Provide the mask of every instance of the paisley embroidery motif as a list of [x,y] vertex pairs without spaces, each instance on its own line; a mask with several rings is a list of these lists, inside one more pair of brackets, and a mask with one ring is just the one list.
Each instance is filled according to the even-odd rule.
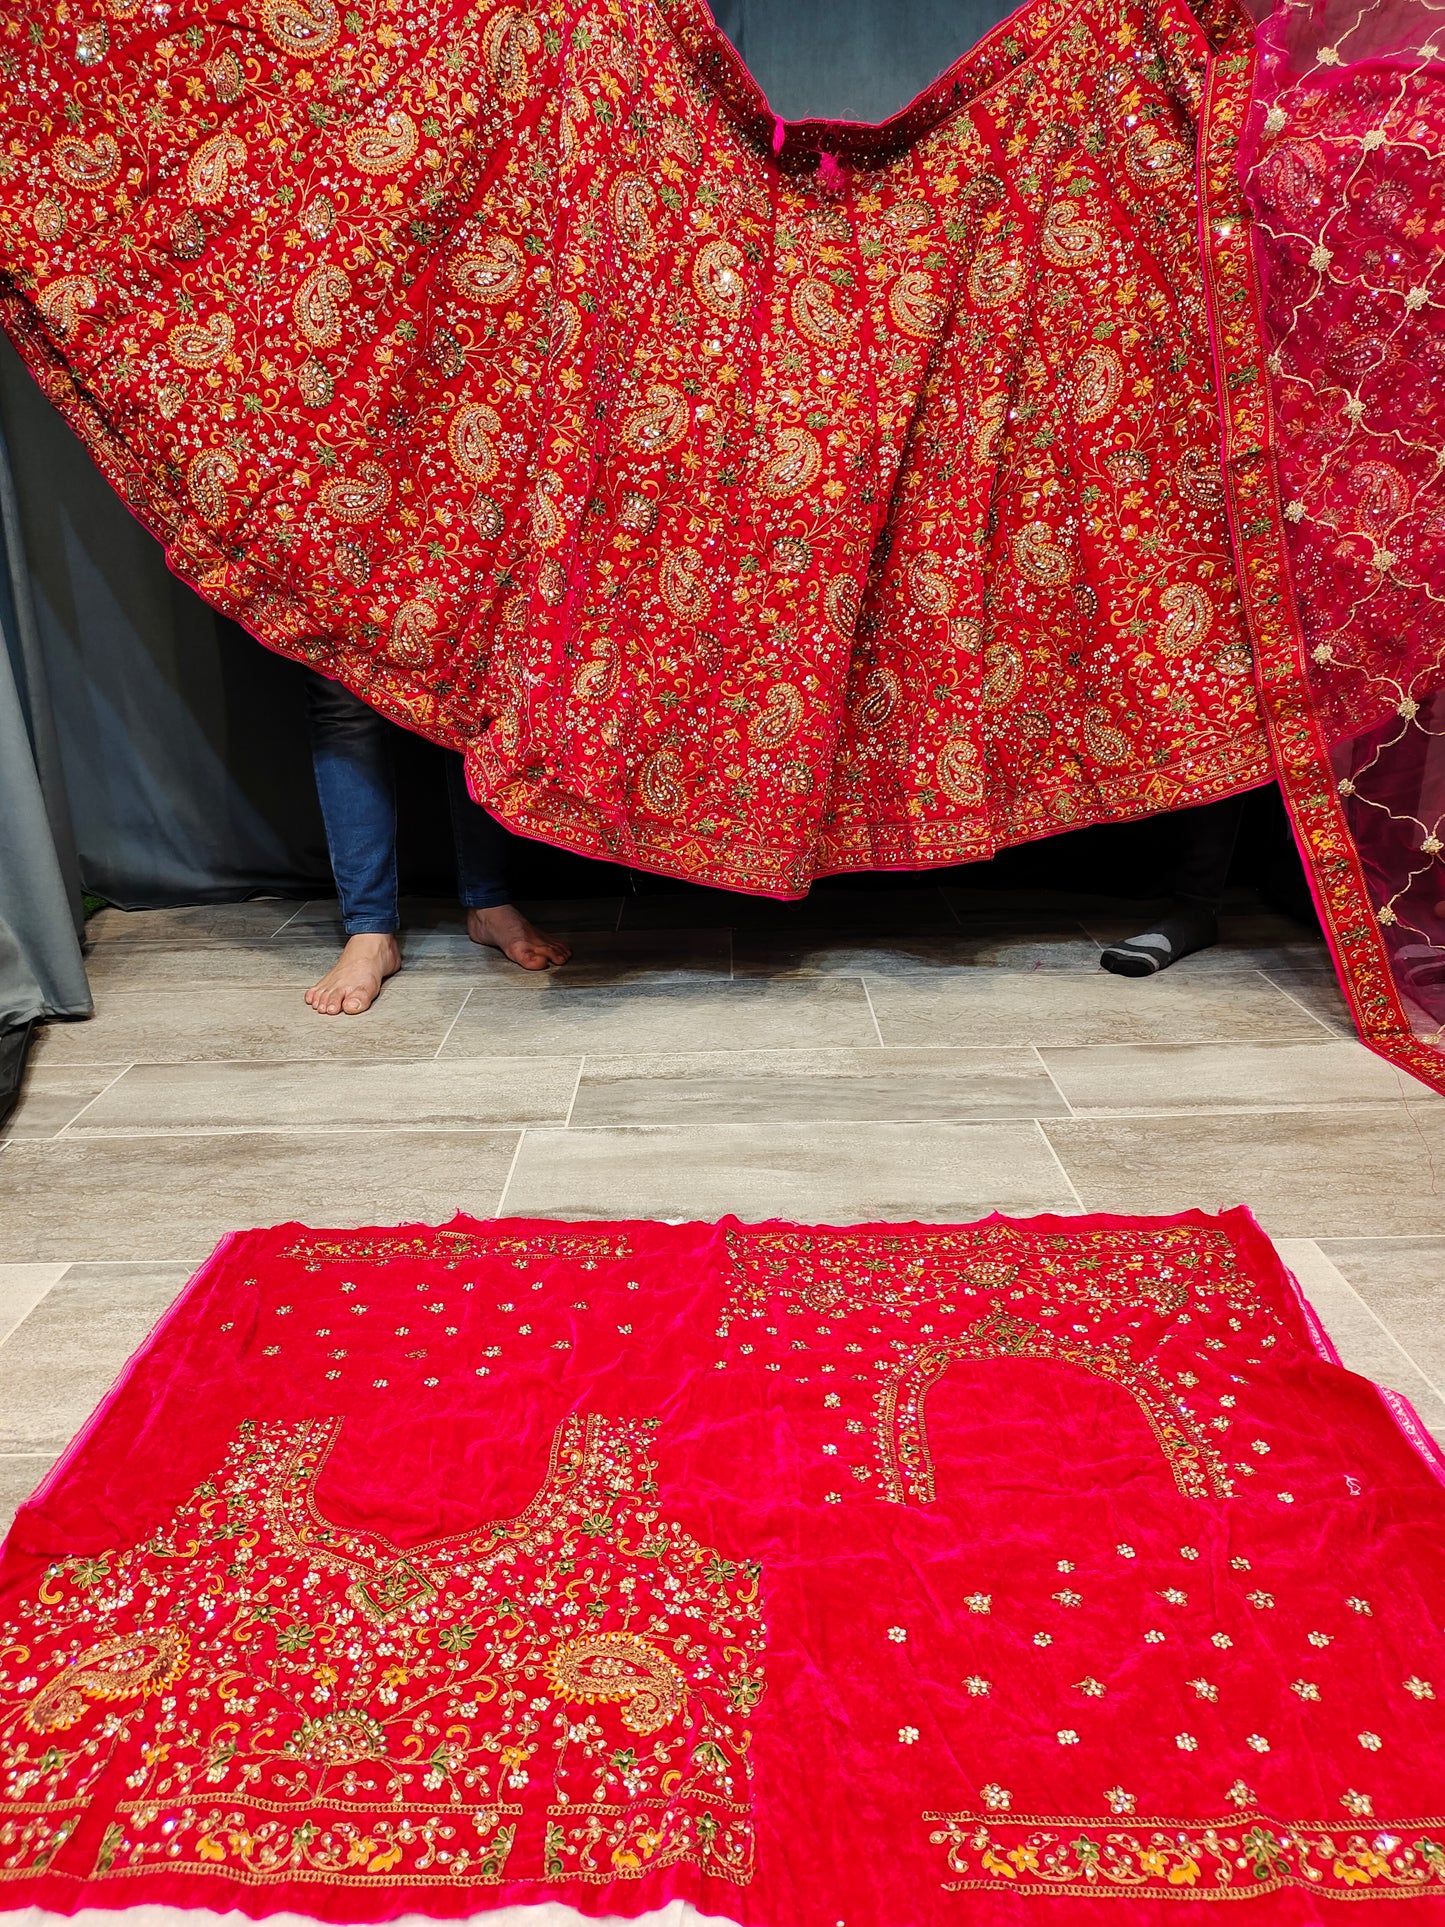
[[223,200],[231,184],[232,174],[243,168],[246,161],[245,145],[233,134],[223,131],[202,143],[188,162],[186,172],[187,190],[194,201],[204,204],[213,204]]
[[730,242],[714,239],[699,249],[692,268],[692,285],[705,306],[724,320],[738,321],[746,310],[749,290],[743,272],[745,263],[741,251]]
[[665,384],[657,383],[648,388],[644,405],[633,409],[623,421],[622,440],[639,454],[659,456],[678,446],[688,432],[690,416],[687,401],[679,391]]
[[1194,584],[1178,583],[1166,588],[1160,596],[1160,605],[1165,617],[1159,640],[1160,646],[1166,657],[1177,657],[1190,653],[1199,647],[1208,635],[1212,622],[1212,613],[1208,597]]
[[316,268],[305,278],[294,299],[292,312],[298,330],[311,347],[319,349],[334,347],[341,341],[343,333],[341,307],[350,297],[350,284],[345,274],[337,266],[327,265]]
[[547,1677],[559,1698],[569,1703],[623,1702],[622,1723],[634,1732],[646,1736],[672,1723],[683,1710],[687,1682],[680,1668],[652,1643],[631,1633],[603,1633],[572,1639],[555,1649],[546,1662]]
[[194,369],[209,369],[230,353],[235,339],[235,325],[230,316],[222,311],[209,316],[203,324],[185,323],[171,330],[168,339],[168,348],[173,358],[183,366]]
[[931,277],[924,273],[914,270],[900,275],[891,288],[888,299],[889,312],[894,322],[903,333],[920,339],[933,339],[941,332],[947,318],[947,306],[937,297]]
[[1084,218],[1076,200],[1052,202],[1045,219],[1041,236],[1042,251],[1046,259],[1058,266],[1071,269],[1089,266],[1098,260],[1104,245],[1103,231],[1098,225]]
[[95,307],[100,294],[96,282],[88,275],[67,275],[49,284],[40,294],[37,305],[44,320],[62,339],[71,335],[79,325],[82,315]]
[[1032,582],[1044,587],[1058,587],[1067,584],[1072,573],[1068,551],[1051,539],[1053,533],[1050,523],[1034,522],[1019,531],[1013,538],[1013,558],[1020,572]]
[[795,734],[802,721],[804,708],[803,699],[799,691],[788,683],[777,683],[769,690],[764,706],[753,718],[749,726],[749,739],[760,748],[778,748]]
[[327,513],[341,521],[355,523],[371,520],[381,514],[391,500],[392,483],[385,471],[376,462],[362,461],[352,477],[333,477],[322,485],[319,495],[320,504]]
[[340,12],[333,0],[262,0],[260,17],[263,30],[275,46],[296,58],[315,59],[329,51],[337,41],[340,31]]
[[525,276],[526,262],[521,249],[506,236],[490,236],[480,247],[454,258],[447,272],[453,288],[466,299],[488,304],[506,301],[514,294]]
[[239,471],[233,458],[225,450],[209,450],[197,455],[190,463],[187,472],[187,484],[191,497],[203,518],[209,522],[220,522],[227,513],[226,488],[236,482]]
[[347,131],[344,142],[347,158],[359,171],[371,175],[383,175],[395,172],[410,162],[416,153],[419,140],[416,125],[408,115],[394,109],[380,126],[366,125],[354,126]]
[[95,191],[110,185],[121,171],[121,154],[117,143],[108,133],[97,133],[90,141],[77,138],[68,138],[58,141],[54,150],[54,167],[64,180],[75,187]]
[[702,576],[703,561],[697,551],[689,548],[669,553],[663,560],[659,573],[659,586],[666,605],[678,619],[694,625],[705,621],[711,605],[711,595]]
[[1072,390],[1072,407],[1075,420],[1082,425],[1094,422],[1109,414],[1117,404],[1123,385],[1123,370],[1117,354],[1110,348],[1100,345],[1086,348],[1074,364]]
[[1146,125],[1135,128],[1129,135],[1125,148],[1126,167],[1133,178],[1146,187],[1159,187],[1190,171],[1191,155],[1182,144],[1158,127]]
[[515,103],[526,99],[530,79],[528,59],[540,51],[542,44],[541,31],[535,19],[518,8],[504,7],[494,14],[487,27],[483,42],[484,59],[501,99]]
[[388,647],[390,658],[406,668],[415,668],[425,661],[429,652],[429,640],[439,626],[437,613],[430,603],[420,599],[412,599],[401,605],[393,619]]
[[106,1703],[151,1696],[172,1685],[185,1669],[190,1651],[189,1635],[177,1627],[164,1626],[104,1640],[81,1651],[37,1693],[24,1710],[24,1724],[40,1734],[72,1728],[94,1702]]
[[833,292],[827,283],[815,277],[806,277],[798,283],[790,296],[790,312],[794,326],[813,345],[829,352],[835,352],[845,344],[851,332],[853,324],[850,318],[839,312],[834,303]]
[[967,279],[968,296],[975,306],[987,309],[1005,305],[1015,299],[1025,285],[1026,269],[1018,256],[1001,245],[992,245],[982,249],[969,268]]
[[451,419],[447,433],[447,444],[457,468],[471,481],[484,486],[495,477],[500,467],[500,457],[495,438],[501,433],[501,421],[495,410],[483,404],[472,403],[459,408]]
[[976,745],[964,737],[956,737],[941,747],[936,760],[936,772],[940,786],[953,801],[968,809],[979,809],[986,799],[982,772],[978,766],[979,754]]
[[822,451],[817,440],[808,430],[798,427],[780,429],[775,438],[775,451],[762,468],[759,475],[759,486],[764,494],[775,499],[783,499],[800,494],[816,481],[822,469]]
[[647,261],[656,250],[656,239],[649,217],[650,210],[655,207],[657,198],[654,189],[643,177],[635,174],[624,174],[617,179],[611,190],[610,205],[614,230],[623,247],[637,261]]

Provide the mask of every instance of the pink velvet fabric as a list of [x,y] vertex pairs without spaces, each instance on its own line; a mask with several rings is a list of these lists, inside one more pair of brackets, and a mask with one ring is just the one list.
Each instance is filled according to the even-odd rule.
[[281,1228],[237,1234],[208,1264],[10,1535],[0,1573],[0,1907],[163,1903],[358,1922],[560,1899],[588,1914],[633,1916],[677,1898],[746,1926],[903,1927],[1092,1916],[1095,1897],[1126,1898],[1132,1920],[1169,1919],[1181,1897],[1272,1923],[1337,1918],[1340,1900],[1409,1899],[1408,1920],[1445,1916],[1445,1488],[1428,1434],[1409,1435],[1372,1387],[1323,1355],[1292,1281],[1247,1213],[1148,1220],[1095,1217],[865,1228],[496,1222],[349,1232]]

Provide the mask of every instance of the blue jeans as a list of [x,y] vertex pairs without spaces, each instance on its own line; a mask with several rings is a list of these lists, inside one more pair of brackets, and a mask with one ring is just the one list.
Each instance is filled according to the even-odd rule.
[[[306,683],[307,711],[315,778],[346,935],[395,933],[399,927],[393,725],[341,684],[312,673]],[[490,908],[512,900],[502,876],[506,836],[500,825],[468,796],[462,756],[450,752],[445,759],[459,898],[466,908]]]

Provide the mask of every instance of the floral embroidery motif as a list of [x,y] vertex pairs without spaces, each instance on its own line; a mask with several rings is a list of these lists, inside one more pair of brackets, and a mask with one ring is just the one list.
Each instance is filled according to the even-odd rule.
[[[337,1421],[243,1424],[221,1470],[143,1546],[53,1568],[20,1619],[0,1631],[0,1880],[65,1863],[65,1843],[96,1800],[114,1803],[95,1862],[70,1871],[110,1879],[155,1868],[226,1871],[248,1881],[484,1885],[506,1879],[607,1881],[686,1859],[733,1883],[751,1878],[753,1837],[746,1714],[764,1691],[759,1572],[699,1545],[658,1513],[651,1423],[571,1417],[559,1428],[543,1488],[521,1515],[400,1552],[375,1534],[340,1527],[317,1506],[315,1486],[340,1429]],[[535,1810],[546,1826],[541,1864],[517,1864],[517,1827]],[[117,1789],[104,1771],[113,1748],[128,1743],[145,1763]],[[93,1631],[119,1619],[132,1625],[97,1643]]]
[[[930,1842],[945,1849],[945,1891],[962,1894],[1006,1886],[1017,1893],[1129,1893],[1142,1898],[1241,1899],[1299,1886],[1332,1898],[1379,1892],[1397,1897],[1445,1893],[1445,1820],[1396,1822],[1388,1835],[1366,1837],[1349,1829],[1317,1824],[1277,1826],[1261,1816],[1186,1823],[1170,1820],[1092,1821],[1018,1818],[1007,1823],[960,1813],[929,1813]],[[1108,1796],[1114,1814],[1133,1814],[1133,1797],[1117,1787]],[[981,1803],[991,1815],[1009,1804],[990,1797],[1000,1789],[983,1787]]]

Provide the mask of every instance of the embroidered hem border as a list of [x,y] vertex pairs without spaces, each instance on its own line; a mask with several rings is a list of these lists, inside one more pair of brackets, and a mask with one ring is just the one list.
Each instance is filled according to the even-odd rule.
[[926,1812],[932,1845],[946,1847],[950,1893],[1005,1889],[1020,1895],[1207,1900],[1254,1899],[1292,1886],[1326,1899],[1439,1897],[1445,1890],[1445,1818],[1367,1824],[1279,1823],[1251,1809],[1210,1823],[1117,1815],[1110,1818],[1021,1817],[1004,1820],[961,1812]]

